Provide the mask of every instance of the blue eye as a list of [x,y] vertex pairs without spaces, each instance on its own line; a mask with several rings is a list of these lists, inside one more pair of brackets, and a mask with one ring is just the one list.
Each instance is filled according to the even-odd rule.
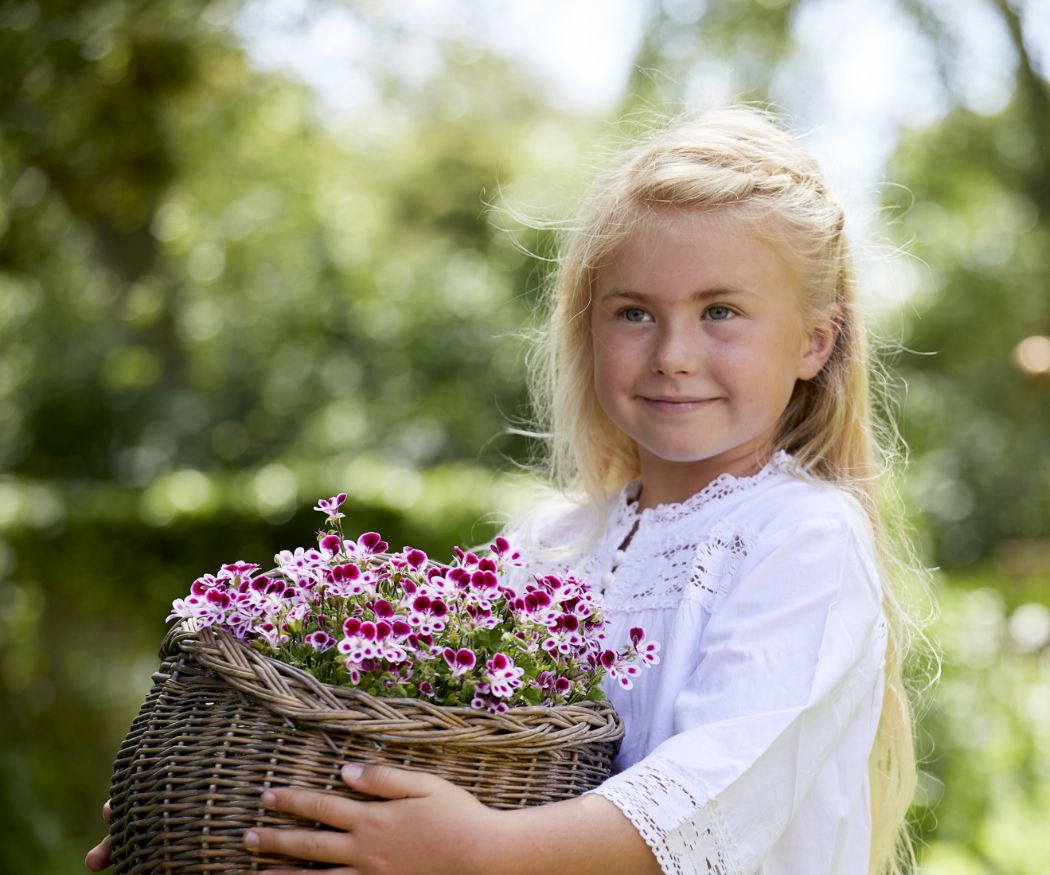
[[705,312],[705,317],[713,321],[725,321],[732,318],[735,314],[733,310],[728,307],[721,305],[714,305]]
[[640,322],[644,321],[648,314],[645,310],[635,307],[629,307],[620,311],[620,316],[628,322]]

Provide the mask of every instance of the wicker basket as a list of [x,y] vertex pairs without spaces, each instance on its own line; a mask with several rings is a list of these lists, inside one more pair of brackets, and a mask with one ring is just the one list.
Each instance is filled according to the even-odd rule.
[[[219,629],[174,625],[164,640],[154,684],[117,754],[111,791],[114,873],[232,873],[291,863],[286,857],[248,853],[242,846],[244,831],[253,826],[303,826],[300,819],[262,809],[259,795],[269,785],[298,786],[365,799],[342,783],[338,770],[345,761],[382,763],[435,773],[471,791],[481,802],[496,808],[516,808],[574,797],[604,781],[624,730],[620,719],[608,702],[514,709],[498,716],[464,707],[441,707],[421,700],[377,698],[355,689],[322,684],[304,671],[268,658]],[[295,861],[294,865],[308,869],[321,865]]]

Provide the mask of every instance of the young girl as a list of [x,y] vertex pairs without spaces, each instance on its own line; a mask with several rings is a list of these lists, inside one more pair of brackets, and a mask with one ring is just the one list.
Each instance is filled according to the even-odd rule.
[[365,875],[499,873],[850,875],[904,871],[912,860],[903,821],[916,777],[910,712],[901,669],[910,624],[889,584],[893,550],[878,508],[879,476],[863,336],[856,317],[851,266],[841,212],[802,146],[761,111],[737,107],[681,121],[644,139],[595,185],[566,247],[553,291],[545,360],[534,386],[552,432],[551,473],[569,501],[539,506],[513,529],[534,570],[571,568],[604,593],[613,642],[638,624],[663,645],[661,664],[639,678],[632,692],[608,689],[627,726],[614,777],[577,799],[521,810],[496,812],[437,776],[349,763],[342,773],[348,785],[386,801],[360,802],[284,787],[263,794],[263,805],[335,826],[338,831],[253,829],[245,837],[246,847],[341,865],[332,871]]

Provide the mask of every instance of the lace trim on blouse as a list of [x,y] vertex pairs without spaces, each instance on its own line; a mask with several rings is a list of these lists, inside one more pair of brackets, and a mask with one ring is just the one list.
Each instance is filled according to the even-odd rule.
[[[700,800],[687,784],[674,777],[674,769],[661,767],[655,763],[639,769],[631,782],[604,785],[589,792],[603,796],[618,807],[631,821],[652,851],[665,875],[744,875],[724,824],[717,800]],[[669,832],[665,826],[669,822],[679,821],[679,825]],[[695,812],[683,821],[681,812]]]
[[793,459],[789,453],[779,449],[761,470],[754,475],[738,477],[728,473],[720,474],[702,489],[683,501],[660,504],[639,512],[635,506],[640,483],[636,481],[626,485],[621,491],[614,511],[616,523],[620,526],[631,526],[640,519],[650,517],[660,523],[676,522],[692,515],[702,506],[740,491],[787,470]]
[[640,485],[636,481],[624,487],[611,511],[611,521],[604,544],[582,562],[579,570],[604,597],[607,609],[614,612],[674,608],[684,599],[698,603],[712,614],[720,606],[742,560],[746,558],[756,540],[754,532],[738,523],[718,522],[700,540],[689,529],[691,519],[714,502],[755,487],[783,473],[793,462],[792,455],[779,450],[762,469],[754,475],[739,477],[724,472],[683,502],[662,504],[638,512],[633,501]]

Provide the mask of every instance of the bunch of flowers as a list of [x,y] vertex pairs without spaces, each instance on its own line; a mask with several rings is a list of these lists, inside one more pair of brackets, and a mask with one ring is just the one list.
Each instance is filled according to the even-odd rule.
[[347,496],[342,492],[314,507],[326,516],[326,528],[318,533],[318,547],[279,551],[275,569],[260,574],[258,565],[239,561],[195,580],[187,597],[175,600],[168,619],[193,617],[199,625],[218,625],[277,660],[305,669],[323,682],[352,685],[374,695],[419,698],[450,706],[467,705],[499,714],[517,705],[555,705],[602,698],[600,683],[606,672],[628,690],[642,668],[658,663],[659,643],[646,640],[642,628],[630,629],[630,641],[617,651],[605,646],[605,625],[600,606],[587,584],[570,576],[533,576],[517,591],[506,584],[510,570],[523,565],[521,554],[500,536],[483,555],[456,547],[450,564],[433,563],[422,550],[409,547],[393,554],[377,532],[367,532],[354,540],[343,537],[341,508]]

